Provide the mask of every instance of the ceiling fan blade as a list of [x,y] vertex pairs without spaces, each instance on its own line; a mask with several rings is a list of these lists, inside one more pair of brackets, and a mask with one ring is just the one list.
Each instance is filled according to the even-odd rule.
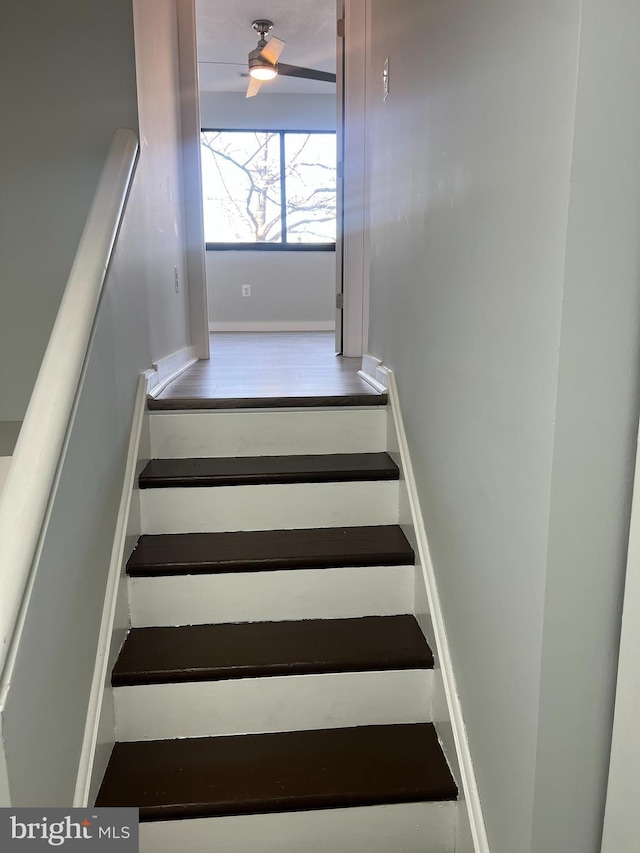
[[246,98],[250,98],[257,95],[263,83],[263,81],[250,77],[248,86],[246,94]]
[[332,73],[283,63],[278,63],[277,68],[279,75],[316,80],[336,83],[336,75]]
[[268,42],[261,52],[260,58],[265,60],[269,63],[275,65],[282,51],[286,44],[286,42],[276,37],[272,37]]

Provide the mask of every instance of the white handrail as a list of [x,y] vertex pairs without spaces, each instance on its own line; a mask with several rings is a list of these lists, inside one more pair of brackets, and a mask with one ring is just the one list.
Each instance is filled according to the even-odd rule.
[[7,661],[40,540],[69,426],[106,274],[122,218],[138,155],[138,141],[135,133],[127,129],[117,129],[113,136],[44,357],[19,436],[0,500],[0,706],[8,684]]

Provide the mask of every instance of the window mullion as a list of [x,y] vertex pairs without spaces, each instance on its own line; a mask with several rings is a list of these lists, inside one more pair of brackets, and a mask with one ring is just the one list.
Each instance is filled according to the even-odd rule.
[[280,133],[280,164],[281,186],[281,220],[282,240],[283,244],[287,242],[287,207],[286,184],[286,172],[285,149],[285,134],[282,130]]

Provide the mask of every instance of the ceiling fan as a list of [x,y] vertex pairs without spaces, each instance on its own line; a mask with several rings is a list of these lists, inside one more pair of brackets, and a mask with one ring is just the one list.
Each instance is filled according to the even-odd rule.
[[279,57],[286,44],[283,40],[272,36],[267,42],[266,37],[273,27],[272,21],[261,19],[252,22],[252,27],[260,36],[257,47],[248,54],[248,74],[250,78],[246,98],[254,97],[258,93],[264,82],[274,79],[278,76],[287,76],[336,83],[336,75],[332,73],[278,62]]

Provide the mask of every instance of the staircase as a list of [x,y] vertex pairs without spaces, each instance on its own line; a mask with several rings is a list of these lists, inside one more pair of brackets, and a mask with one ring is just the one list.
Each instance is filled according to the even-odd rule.
[[431,723],[433,657],[414,617],[414,554],[399,524],[399,469],[387,453],[387,408],[369,396],[367,406],[233,411],[154,411],[150,413],[152,459],[139,477],[143,534],[127,565],[131,627],[112,674],[117,740],[95,805],[140,807],[142,851],[204,853],[326,853],[452,853],[454,846],[457,791]]

